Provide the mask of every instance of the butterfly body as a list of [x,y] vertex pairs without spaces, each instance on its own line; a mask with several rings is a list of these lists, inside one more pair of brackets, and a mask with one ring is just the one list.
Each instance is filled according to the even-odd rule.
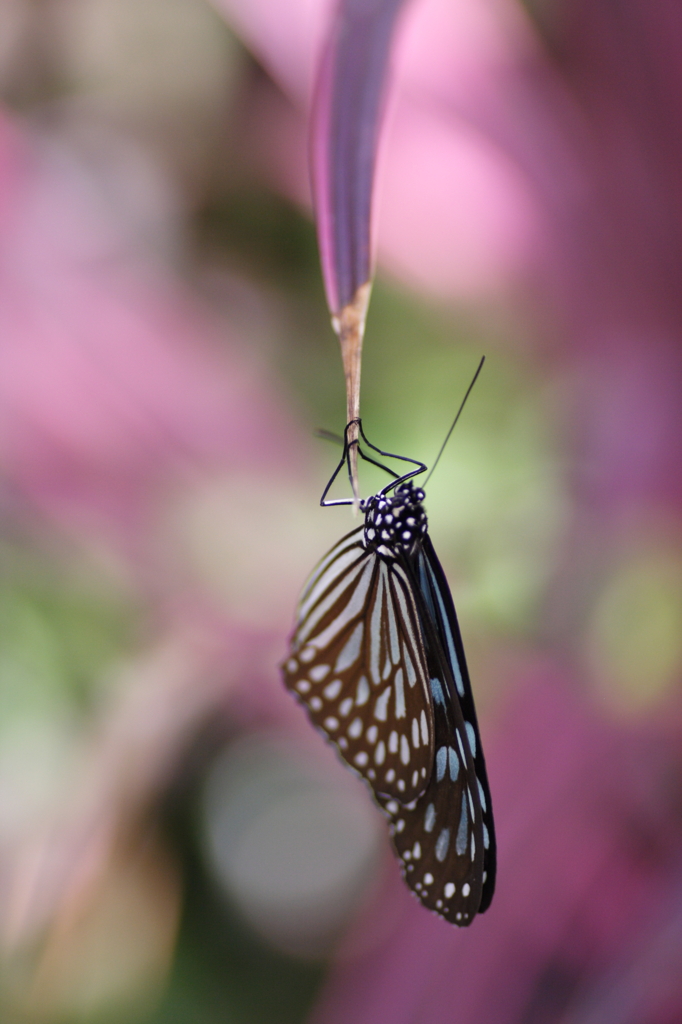
[[423,904],[456,925],[465,925],[491,904],[495,875],[495,842],[489,790],[464,651],[450,591],[428,534],[423,491],[408,480],[365,500],[360,506],[366,522],[340,540],[316,567],[300,599],[290,655],[282,667],[286,685],[348,765],[365,780],[389,821],[389,828],[406,882]]
[[361,504],[361,509],[365,514],[364,541],[367,551],[375,551],[383,558],[393,560],[402,556],[410,556],[428,532],[428,523],[423,504],[425,495],[423,490],[414,486],[409,480],[390,495],[380,493],[369,498]]

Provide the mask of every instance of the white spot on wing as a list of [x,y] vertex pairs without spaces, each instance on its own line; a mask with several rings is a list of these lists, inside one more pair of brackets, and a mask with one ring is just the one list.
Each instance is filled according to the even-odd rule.
[[370,691],[368,682],[365,676],[362,676],[358,683],[356,695],[356,705],[361,706],[368,702]]
[[368,728],[367,733],[367,739],[370,744],[375,744],[378,734],[378,730],[376,725],[373,725]]
[[368,761],[368,757],[367,752],[361,751],[354,756],[354,763],[361,767],[367,766]]
[[378,721],[386,721],[387,717],[387,709],[392,687],[389,685],[377,700],[375,705],[374,716]]
[[416,750],[419,746],[419,723],[417,719],[413,717],[412,722],[412,745]]
[[394,754],[397,753],[399,743],[398,739],[398,735],[396,731],[392,731],[389,736],[388,746],[390,752]]
[[330,672],[330,666],[325,664],[319,664],[312,667],[308,673],[311,679],[315,682],[319,682]]
[[355,718],[351,723],[348,728],[347,732],[349,737],[353,739],[357,739],[362,733],[363,726],[361,718]]
[[436,859],[440,862],[444,862],[448,850],[450,839],[450,829],[444,828],[440,833],[436,842],[434,851]]
[[392,664],[398,664],[400,660],[400,649],[395,609],[389,601],[387,607],[391,656]]
[[322,700],[318,696],[314,696],[310,698],[309,703],[310,708],[314,711],[318,711],[322,709],[323,704]]
[[339,713],[345,718],[350,712],[353,706],[353,701],[352,697],[347,697],[339,704]]
[[466,799],[462,799],[460,820],[457,833],[455,846],[458,856],[462,856],[466,852],[467,846],[467,834],[468,830],[467,809]]
[[376,764],[379,765],[383,764],[386,755],[386,751],[384,742],[380,741],[377,745],[375,750],[374,757]]
[[473,758],[476,758],[476,737],[475,730],[471,722],[465,721],[464,723],[471,752]]
[[424,829],[428,834],[432,831],[435,824],[436,816],[435,807],[433,803],[430,803],[426,809],[424,821]]
[[337,679],[326,685],[322,691],[324,696],[329,700],[334,700],[339,694],[342,688],[342,681]]
[[400,741],[400,756],[401,762],[405,765],[409,764],[410,756],[410,749],[408,740],[406,735],[401,734]]
[[445,701],[442,686],[440,680],[436,678],[432,678],[430,681],[430,686],[432,697],[436,704],[444,705]]
[[462,894],[465,898],[469,896],[470,892],[470,887],[469,883],[465,883],[462,888]]
[[378,684],[381,680],[379,662],[381,643],[381,626],[385,581],[385,567],[382,562],[380,569],[374,600],[370,626],[370,673],[373,683]]
[[396,672],[394,681],[395,685],[396,718],[401,719],[399,718],[405,717],[406,711],[403,683],[403,672],[402,668],[398,668]]
[[444,893],[445,897],[449,900],[455,894],[456,888],[455,884],[451,882],[447,882],[444,888]]
[[403,642],[403,662],[407,675],[408,683],[411,687],[415,684],[417,677],[413,662],[407,649],[407,647]]
[[426,715],[423,709],[420,716],[420,723],[422,743],[425,746],[427,746],[429,737],[428,732],[428,725]]
[[443,779],[446,770],[448,749],[446,746],[441,746],[436,753],[436,781],[439,782]]
[[356,627],[345,645],[339,654],[336,662],[334,671],[338,673],[343,671],[353,665],[359,656],[363,637],[364,625],[361,620]]

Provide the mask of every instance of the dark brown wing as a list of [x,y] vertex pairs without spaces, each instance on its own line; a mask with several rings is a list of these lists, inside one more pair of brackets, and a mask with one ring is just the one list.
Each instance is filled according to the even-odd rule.
[[406,882],[423,904],[456,925],[465,926],[489,906],[495,887],[495,840],[490,796],[468,673],[452,599],[442,570],[427,536],[415,559],[407,566],[418,605],[429,670],[435,722],[435,764],[427,791],[409,806],[402,807],[395,801],[383,799],[379,801],[389,817],[392,840],[398,853]]
[[433,679],[436,748],[434,769],[426,792],[410,805],[400,806],[397,801],[379,797],[379,802],[389,817],[391,837],[399,857],[406,882],[423,904],[458,926],[468,925],[479,910],[483,885],[485,849],[480,797],[475,788],[475,776],[462,718],[456,714],[457,707],[445,697],[439,679]]
[[383,795],[405,805],[421,795],[430,781],[434,755],[434,717],[419,618],[409,578],[400,565],[364,548],[362,526],[342,539],[316,567],[300,599],[289,658],[281,665],[286,686],[306,708],[313,723],[335,745],[348,765],[367,780],[376,795]]

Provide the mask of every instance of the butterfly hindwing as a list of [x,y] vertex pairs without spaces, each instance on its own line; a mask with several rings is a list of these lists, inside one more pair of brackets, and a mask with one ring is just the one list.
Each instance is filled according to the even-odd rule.
[[300,599],[290,656],[283,665],[285,684],[305,707],[312,721],[337,748],[345,761],[369,783],[374,792],[407,804],[425,791],[432,770],[434,751],[434,721],[419,617],[410,581],[402,568],[365,549],[361,528],[347,535],[329,552],[314,571]]
[[[480,816],[473,822],[474,838],[483,850],[481,901],[477,912],[482,913],[489,907],[494,892],[496,872],[496,845],[492,805],[485,763],[467,665],[457,618],[449,586],[428,534],[424,539],[417,556],[416,574],[419,580],[420,606],[423,618],[427,618],[424,631],[428,646],[438,648],[438,659],[443,666],[442,672],[450,695],[451,711],[458,737],[470,756],[470,786],[474,799],[474,806],[480,808]],[[434,625],[435,641],[429,642],[429,622]]]
[[380,801],[389,818],[391,834],[407,884],[423,904],[456,925],[464,926],[488,907],[494,890],[495,872],[495,843],[489,791],[467,667],[451,594],[428,534],[406,563],[417,598],[428,665],[435,724],[435,762],[429,785],[422,797],[405,807],[391,800]]
[[405,807],[386,799],[379,801],[389,817],[392,840],[399,857],[403,874],[408,885],[423,904],[460,927],[469,924],[478,911],[481,899],[484,852],[481,836],[481,815],[480,806],[472,789],[473,763],[466,742],[463,723],[441,680],[433,676],[436,748],[434,769],[428,788],[421,798]]

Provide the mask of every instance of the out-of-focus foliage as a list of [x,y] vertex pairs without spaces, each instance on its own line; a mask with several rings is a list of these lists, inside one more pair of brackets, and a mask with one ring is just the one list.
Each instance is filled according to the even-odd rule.
[[[431,534],[452,582],[479,702],[500,831],[500,884],[491,911],[464,935],[425,915],[401,888],[378,813],[284,694],[277,674],[300,585],[325,548],[355,524],[348,511],[316,506],[339,452],[312,431],[343,429],[345,401],[338,347],[328,321],[307,191],[305,116],[329,4],[276,0],[41,0],[13,0],[0,8],[0,1018],[10,1024],[257,1024],[262,1021],[451,1021],[456,989],[463,1023],[666,1024],[680,1017],[680,671],[681,667],[680,388],[676,181],[675,88],[659,89],[681,37],[666,6],[629,5],[616,32],[607,4],[532,5],[533,18],[512,2],[413,0],[395,50],[397,93],[383,156],[378,223],[379,274],[368,319],[362,388],[365,429],[380,447],[432,461],[482,353],[487,365],[427,492]],[[370,468],[361,479],[364,492],[380,480]]]

